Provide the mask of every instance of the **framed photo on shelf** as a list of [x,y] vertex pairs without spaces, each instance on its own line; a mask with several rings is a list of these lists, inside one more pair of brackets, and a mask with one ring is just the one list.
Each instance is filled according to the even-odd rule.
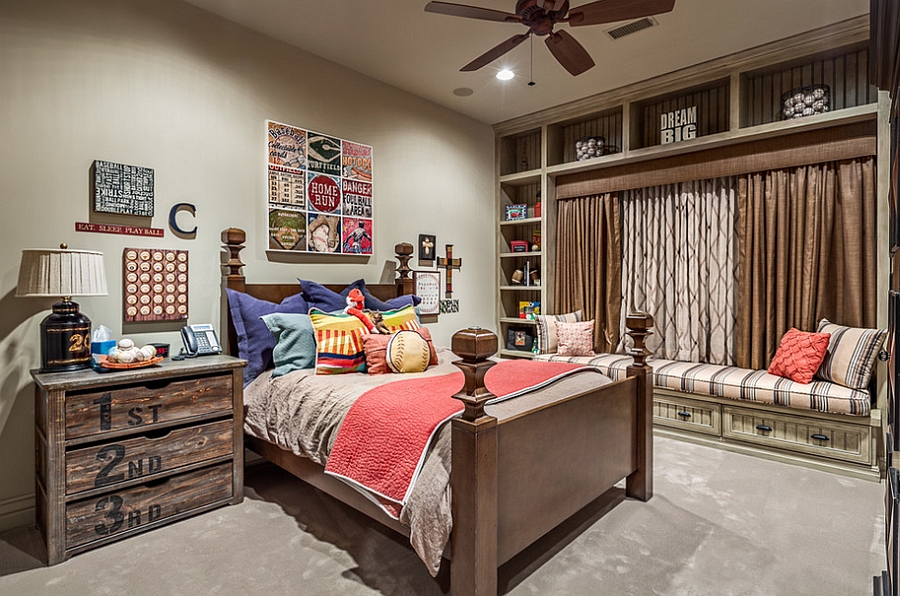
[[527,204],[514,204],[512,205],[507,205],[505,217],[507,221],[523,220],[527,218]]
[[418,309],[420,315],[436,315],[440,314],[440,293],[441,287],[440,272],[422,271],[414,271],[414,281],[415,293],[421,300]]

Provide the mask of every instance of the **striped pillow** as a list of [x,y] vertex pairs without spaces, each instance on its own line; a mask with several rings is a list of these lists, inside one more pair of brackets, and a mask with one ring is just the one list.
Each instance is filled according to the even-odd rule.
[[831,337],[826,355],[816,374],[816,378],[836,383],[852,389],[866,390],[874,368],[876,358],[887,333],[885,329],[871,329],[847,327],[834,324],[823,318],[818,325],[817,332],[822,333],[829,333]]
[[557,353],[558,348],[558,342],[556,326],[556,322],[560,322],[573,323],[582,321],[582,310],[559,315],[538,315],[536,318],[536,324],[539,354]]
[[367,332],[364,324],[355,316],[341,313],[330,314],[312,307],[309,312],[309,317],[315,332],[316,346],[316,374],[338,374],[354,372],[366,372],[366,362],[362,336]]
[[402,330],[415,330],[420,328],[419,320],[416,314],[414,306],[410,304],[401,308],[387,311],[381,311],[383,322],[391,333]]

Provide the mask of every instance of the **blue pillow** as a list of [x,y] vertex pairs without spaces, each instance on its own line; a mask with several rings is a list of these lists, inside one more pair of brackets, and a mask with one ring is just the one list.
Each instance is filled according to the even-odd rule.
[[343,311],[347,306],[346,299],[351,290],[355,288],[363,290],[365,286],[364,280],[360,279],[355,281],[350,284],[339,293],[333,291],[318,283],[306,280],[299,279],[302,289],[302,294],[307,303],[309,308],[316,308],[325,312]]
[[277,341],[266,325],[259,317],[276,312],[307,314],[309,306],[301,294],[297,294],[287,297],[279,304],[259,299],[238,291],[226,289],[229,307],[238,341],[238,357],[249,361],[244,371],[244,386],[248,384],[260,374],[272,366],[272,353]]
[[272,352],[275,367],[272,377],[279,377],[295,370],[315,368],[317,349],[315,333],[309,316],[305,314],[283,313],[273,313],[260,317],[276,339],[276,344]]
[[365,300],[365,308],[369,310],[380,311],[386,311],[395,310],[410,305],[416,306],[421,302],[421,298],[415,295],[410,294],[392,298],[386,301],[382,301],[374,296],[365,287],[362,290]]

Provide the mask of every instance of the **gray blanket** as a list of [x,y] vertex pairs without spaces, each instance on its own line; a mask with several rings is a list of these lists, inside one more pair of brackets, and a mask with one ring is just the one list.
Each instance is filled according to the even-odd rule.
[[[400,379],[398,375],[367,375],[363,374],[317,375],[311,369],[291,373],[273,380],[270,373],[262,374],[244,389],[245,413],[244,432],[325,466],[339,427],[347,411],[356,399],[371,388]],[[413,487],[408,502],[401,512],[400,522],[410,527],[410,543],[433,575],[437,574],[452,527],[450,500],[450,425],[445,424],[432,442],[418,478]],[[609,383],[610,379],[599,374],[580,374],[567,377],[543,389],[488,407],[486,411],[500,420],[544,404]],[[447,349],[439,348],[439,364],[422,373],[402,375],[403,380],[453,373],[460,370],[451,363],[458,358]]]

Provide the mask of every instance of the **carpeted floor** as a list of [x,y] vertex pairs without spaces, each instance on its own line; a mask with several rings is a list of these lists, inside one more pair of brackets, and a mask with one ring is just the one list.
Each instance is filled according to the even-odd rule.
[[[656,437],[655,496],[648,504],[629,500],[616,488],[501,569],[501,591],[511,595],[628,595],[779,596],[871,594],[871,578],[884,567],[883,485]],[[126,596],[229,595],[385,595],[434,596],[448,592],[449,581],[446,565],[437,579],[432,579],[403,538],[368,523],[364,517],[266,463],[248,468],[244,504],[224,508],[89,552],[48,569],[41,561],[40,540],[33,528],[19,528],[0,535],[0,595]]]

